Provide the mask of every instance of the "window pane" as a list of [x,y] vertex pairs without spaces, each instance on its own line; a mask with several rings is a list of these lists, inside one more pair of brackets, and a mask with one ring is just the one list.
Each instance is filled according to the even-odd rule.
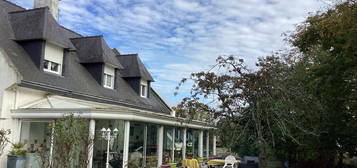
[[163,147],[163,164],[167,164],[173,162],[173,158],[172,158],[174,150],[173,142],[174,138],[175,138],[173,133],[174,129],[175,128],[165,126],[164,128]]
[[103,83],[104,81],[104,86],[107,86],[107,81],[108,75],[106,74],[104,74],[104,78]]
[[145,134],[145,124],[132,122],[130,125],[130,129],[129,146],[129,150],[128,167],[130,168],[134,168],[138,167],[138,168],[143,166],[144,152],[144,140],[146,136],[144,136]]
[[111,75],[107,75],[107,86],[111,87],[112,86],[111,82],[112,84],[111,79],[112,81],[112,76]]
[[203,142],[203,156],[206,157],[207,157],[207,151],[208,143],[207,145],[208,132],[206,131],[204,131]]
[[146,158],[146,167],[149,168],[156,168],[157,166],[157,134],[158,134],[157,130],[157,125],[149,124],[147,126],[147,141]]
[[186,151],[186,155],[188,158],[193,157],[198,157],[198,144],[199,132],[195,130],[189,129],[187,131]]
[[182,158],[183,141],[183,129],[181,128],[175,128],[175,142],[174,147],[175,151],[174,156],[174,162],[179,163],[181,162]]
[[107,145],[108,141],[103,138],[102,135],[101,129],[104,128],[114,130],[115,128],[119,129],[118,134],[115,138],[110,141],[109,164],[110,162],[111,167],[122,167],[122,161],[124,142],[124,120],[96,120],[96,130],[94,143],[93,154],[93,168],[104,168],[106,167],[106,163]]
[[51,146],[51,140],[50,142],[51,134],[51,130],[49,127],[49,123],[47,122],[28,122],[24,121],[23,123],[22,121],[21,136],[20,141],[26,143],[24,147],[25,148],[27,152],[26,156],[26,160],[27,164],[31,165],[34,167],[39,167],[43,164],[39,158],[41,158],[40,157],[38,153],[40,151],[45,151],[45,155],[48,155],[45,157],[49,158],[49,154]]
[[209,138],[209,155],[212,156],[213,156],[213,136],[212,134]]
[[109,87],[111,88],[113,85],[113,81],[112,83],[113,77],[112,75],[104,74],[104,81],[103,79],[104,83],[104,86]]
[[59,64],[52,62],[51,63],[51,71],[53,71],[58,72],[59,68]]
[[44,69],[49,69],[49,61],[48,60],[44,60]]
[[141,96],[147,97],[146,96],[146,86],[145,85],[141,85]]

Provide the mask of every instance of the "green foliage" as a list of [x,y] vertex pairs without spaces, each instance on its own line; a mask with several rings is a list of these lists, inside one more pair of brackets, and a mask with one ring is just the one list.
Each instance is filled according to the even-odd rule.
[[8,136],[12,133],[11,132],[10,130],[0,129],[0,157],[3,153],[3,151],[7,144],[8,144],[9,140]]
[[64,168],[77,167],[86,167],[88,163],[88,158],[87,158],[90,144],[92,144],[89,138],[89,126],[87,120],[75,117],[71,115],[57,120],[50,125],[53,129],[54,144],[53,167],[60,167]]
[[38,151],[38,153],[41,158],[43,168],[86,168],[89,162],[88,157],[89,151],[93,145],[93,139],[89,138],[89,125],[87,120],[75,116],[72,114],[59,119],[58,119],[48,125],[52,130],[53,142],[53,146],[52,163],[50,164],[49,159],[50,159],[48,151]]
[[304,139],[305,147],[297,147],[298,150],[304,149],[301,153],[309,154],[313,160],[322,160],[327,163],[333,164],[337,152],[340,165],[346,152],[350,157],[357,155],[357,117],[357,100],[357,93],[356,95],[357,82],[357,1],[353,0],[348,0],[337,5],[325,12],[317,14],[308,18],[302,25],[298,26],[297,30],[290,38],[291,43],[301,51],[300,60],[296,66],[302,67],[305,71],[299,71],[300,78],[304,78],[303,83],[309,91],[317,100],[322,109],[311,109],[319,112],[318,115],[310,116],[316,121],[313,125],[319,136],[315,138],[308,138]]
[[276,53],[272,56],[262,58],[257,61],[258,70],[249,70],[242,59],[238,60],[232,56],[217,58],[217,64],[208,71],[204,72],[192,73],[190,78],[183,80],[178,86],[190,79],[194,84],[191,90],[191,96],[184,99],[181,104],[185,109],[198,108],[192,105],[197,102],[206,104],[209,108],[213,121],[218,121],[219,134],[226,147],[254,151],[254,145],[258,150],[263,165],[268,156],[274,156],[283,160],[289,160],[292,165],[298,167],[333,167],[337,161],[340,168],[344,158],[357,155],[357,64],[357,0],[348,0],[337,4],[325,12],[321,12],[307,18],[305,22],[298,26],[295,32],[288,39],[294,48],[284,53]]
[[10,152],[11,155],[24,155],[26,154],[26,150],[24,150],[25,143],[21,142],[16,143],[12,144],[12,150]]
[[212,115],[212,109],[210,109],[210,107],[205,104],[199,102],[187,100],[188,101],[184,101],[185,103],[180,104],[175,107],[171,108],[176,112],[176,116],[190,120],[197,120],[209,122],[212,117],[209,115]]
[[217,60],[216,69],[206,72],[193,73],[190,78],[195,83],[191,92],[191,97],[185,98],[177,107],[187,107],[184,109],[194,109],[198,107],[192,104],[199,104],[203,102],[211,102],[205,105],[210,109],[207,113],[215,120],[219,121],[218,127],[221,139],[226,147],[233,148],[240,147],[244,152],[243,144],[251,144],[247,149],[253,153],[258,148],[262,167],[264,167],[269,156],[270,147],[275,145],[276,138],[283,138],[295,141],[297,140],[291,135],[290,128],[294,128],[305,131],[296,120],[296,116],[290,114],[293,110],[293,104],[298,100],[307,104],[304,96],[295,92],[304,93],[300,91],[301,87],[295,83],[291,83],[289,78],[292,67],[288,65],[286,61],[276,56],[272,56],[260,59],[257,65],[261,69],[257,71],[252,71],[246,68],[242,59],[238,60],[232,56],[228,57],[219,57]]

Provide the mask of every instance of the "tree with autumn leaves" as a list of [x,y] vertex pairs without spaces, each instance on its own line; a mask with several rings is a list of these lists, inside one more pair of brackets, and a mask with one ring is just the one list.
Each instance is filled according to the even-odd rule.
[[357,155],[357,96],[356,92],[357,86],[357,1],[349,0],[337,4],[325,12],[321,12],[309,17],[301,24],[297,26],[296,31],[286,37],[292,46],[290,51],[277,53],[271,56],[260,58],[257,62],[257,70],[249,69],[242,59],[238,59],[233,56],[222,56],[217,58],[216,63],[210,70],[191,74],[189,78],[182,80],[178,87],[189,81],[193,83],[189,97],[184,98],[177,108],[186,117],[196,115],[195,111],[205,112],[210,119],[218,124],[219,133],[223,140],[225,136],[230,136],[228,144],[232,146],[241,144],[248,141],[253,143],[258,150],[260,161],[260,167],[267,167],[267,160],[273,156],[289,161],[293,167],[317,167],[321,168],[342,167],[344,158]]

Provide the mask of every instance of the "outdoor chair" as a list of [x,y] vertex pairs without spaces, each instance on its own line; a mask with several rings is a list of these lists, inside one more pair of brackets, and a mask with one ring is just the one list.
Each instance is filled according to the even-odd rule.
[[228,167],[228,166],[233,168],[236,162],[236,158],[234,156],[230,155],[225,158],[225,163],[223,167],[224,168]]

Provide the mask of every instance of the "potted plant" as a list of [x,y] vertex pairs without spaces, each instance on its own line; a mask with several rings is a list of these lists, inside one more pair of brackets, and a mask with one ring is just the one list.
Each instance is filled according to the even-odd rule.
[[23,149],[25,145],[25,143],[19,142],[20,143],[16,143],[12,144],[12,150],[11,150],[9,155],[8,156],[7,164],[7,168],[25,168],[25,158],[26,150]]

